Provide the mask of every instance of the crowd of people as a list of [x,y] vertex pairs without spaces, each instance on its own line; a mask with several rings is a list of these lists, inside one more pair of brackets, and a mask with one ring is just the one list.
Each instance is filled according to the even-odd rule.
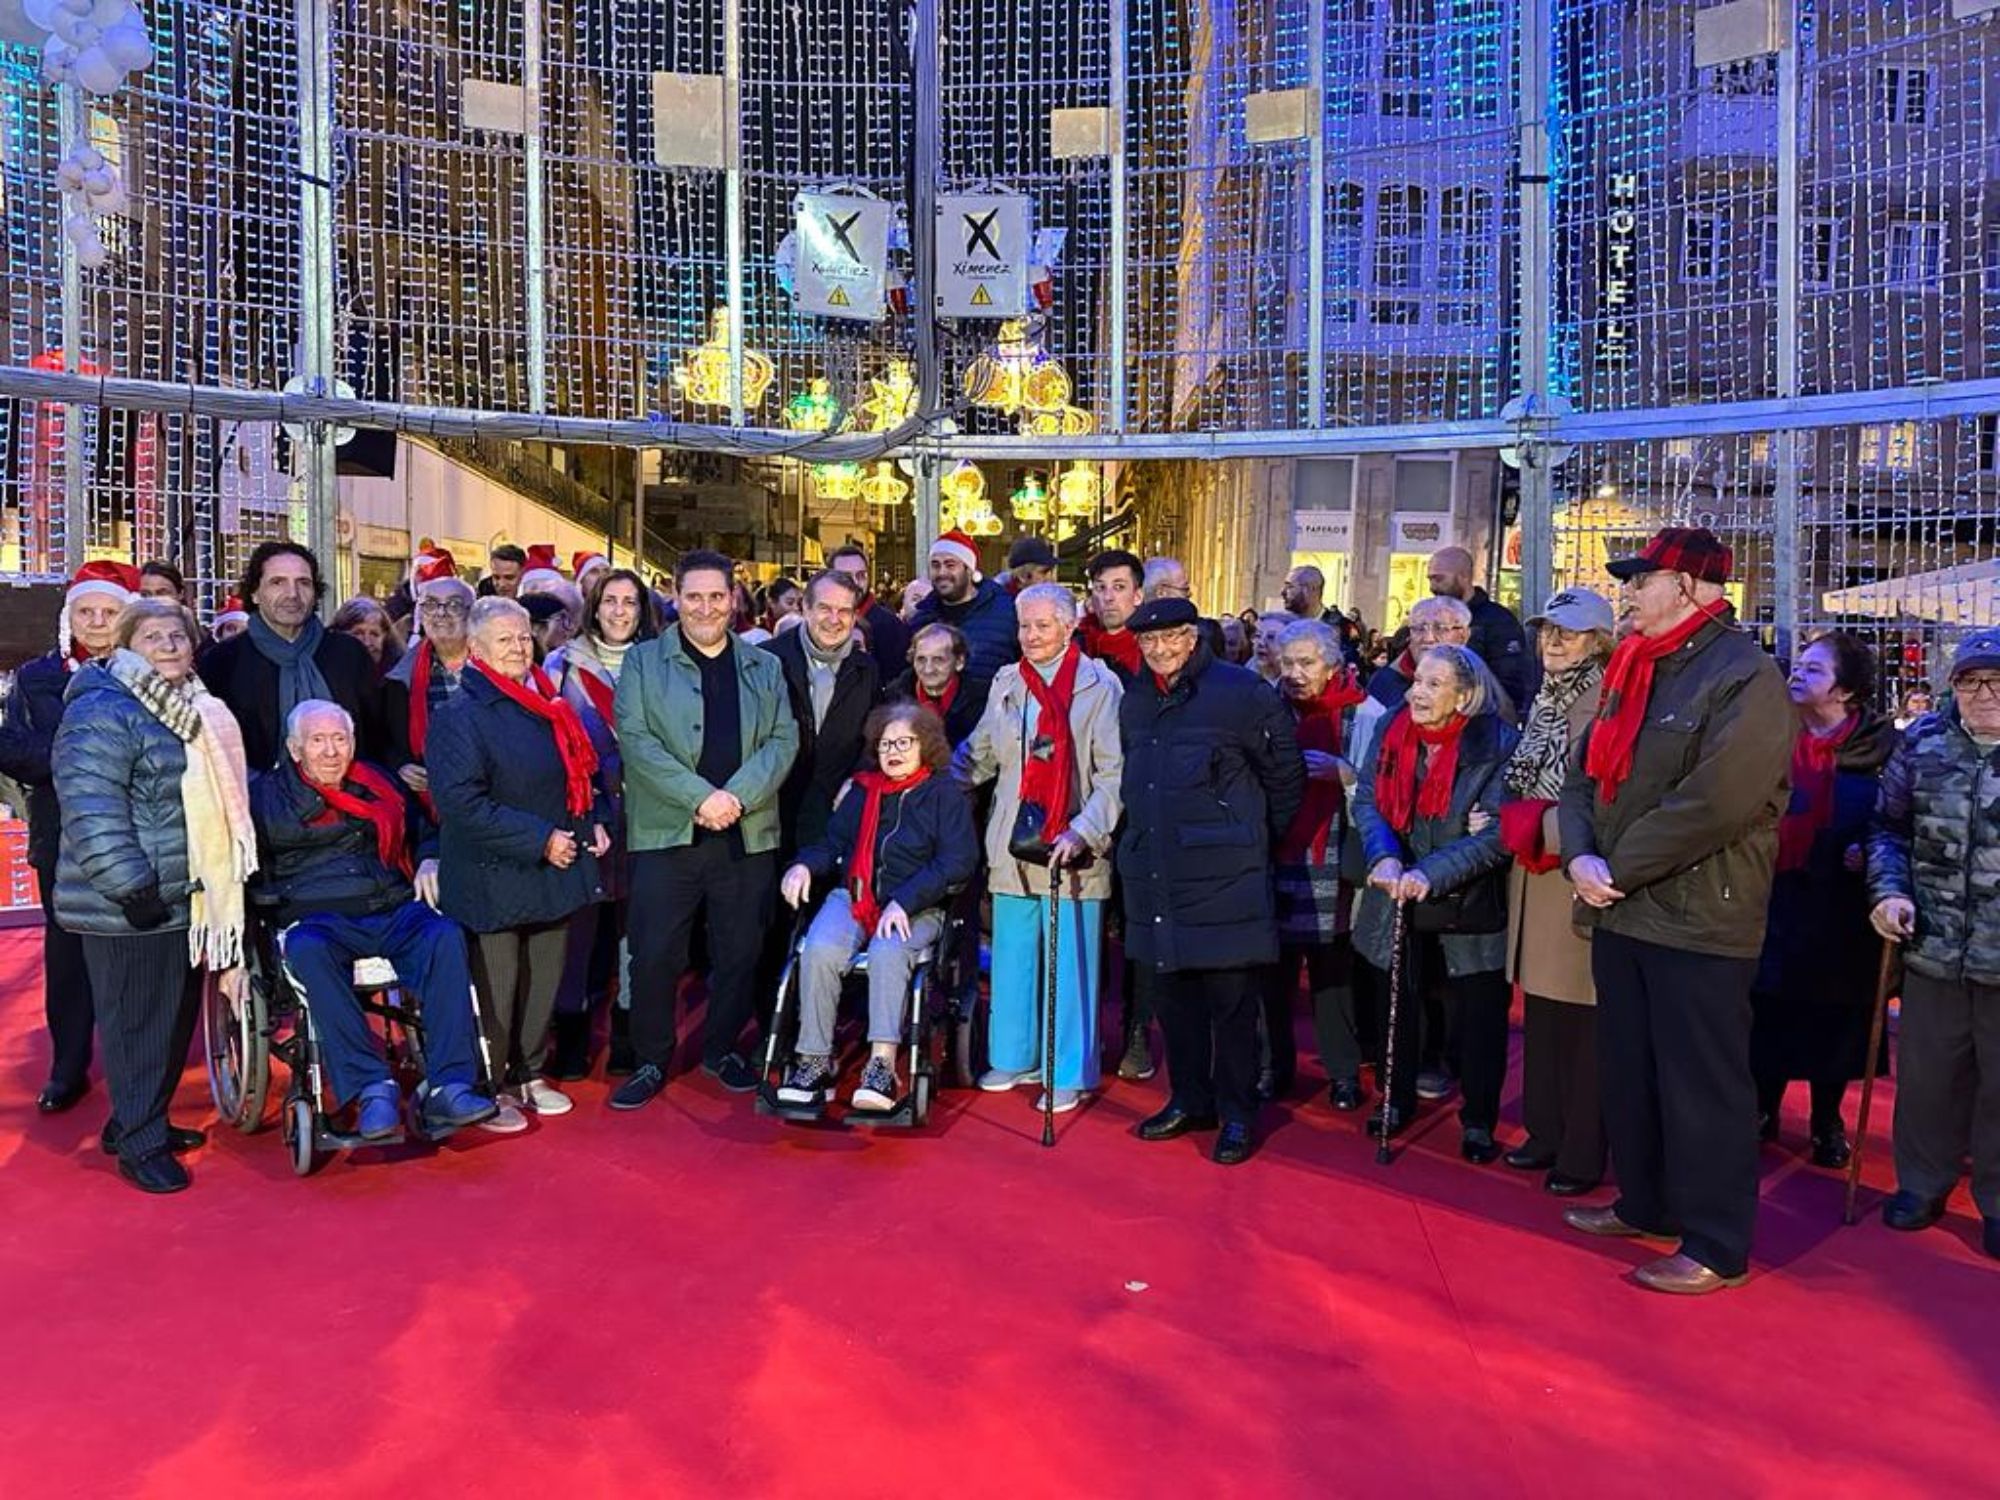
[[[640,1111],[670,1085],[683,998],[704,996],[699,1065],[727,1091],[769,1086],[755,1059],[784,1048],[776,1098],[794,1108],[834,1104],[845,1071],[836,1029],[844,974],[867,954],[865,1041],[845,1103],[861,1113],[895,1109],[912,972],[947,942],[960,960],[951,1006],[986,1058],[964,1081],[1062,1114],[1086,1103],[1106,1072],[1149,1079],[1163,1039],[1168,1096],[1133,1132],[1147,1143],[1210,1132],[1217,1164],[1254,1155],[1262,1106],[1299,1086],[1295,1009],[1306,998],[1329,1107],[1387,1142],[1454,1097],[1464,1159],[1538,1174],[1551,1195],[1581,1199],[1615,1174],[1616,1198],[1565,1210],[1577,1232],[1657,1240],[1667,1252],[1635,1274],[1650,1289],[1693,1295],[1739,1284],[1749,1270],[1761,1139],[1776,1140],[1787,1085],[1808,1084],[1811,1161],[1846,1164],[1845,1093],[1868,1068],[1878,938],[1904,955],[1891,1228],[1933,1224],[1969,1163],[1989,1254],[2000,1238],[2000,630],[1973,632],[1956,647],[1947,695],[1884,717],[1868,648],[1840,632],[1811,641],[1784,670],[1733,617],[1729,550],[1705,529],[1669,528],[1612,567],[1621,599],[1566,587],[1524,624],[1477,585],[1471,554],[1449,547],[1431,560],[1431,592],[1386,645],[1328,603],[1318,569],[1294,569],[1277,612],[1206,617],[1177,560],[1100,552],[1072,591],[1046,543],[1026,538],[994,580],[964,534],[940,536],[899,608],[877,598],[867,553],[844,546],[813,577],[748,588],[727,556],[691,550],[659,581],[580,552],[565,577],[550,548],[496,548],[475,588],[448,554],[427,551],[389,601],[349,600],[323,625],[320,563],[296,543],[265,542],[205,633],[171,564],[88,563],[67,588],[54,651],[20,669],[0,725],[0,770],[25,785],[45,912],[49,1114],[85,1096],[96,1037],[111,1108],[102,1143],[136,1187],[177,1192],[200,1134],[168,1120],[206,975],[239,994],[260,935],[310,1002],[330,1102],[363,1141],[395,1137],[403,1100],[350,982],[356,959],[387,958],[424,1006],[427,1126],[512,1133],[575,1108],[563,1085],[604,1065],[613,1110]],[[1514,991],[1523,996],[1522,1140],[1500,1140]],[[772,1038],[772,997],[797,935],[797,1035]]]

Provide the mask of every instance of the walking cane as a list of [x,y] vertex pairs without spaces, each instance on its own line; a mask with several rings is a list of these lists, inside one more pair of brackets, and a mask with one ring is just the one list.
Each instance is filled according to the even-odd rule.
[[1885,1028],[1887,1004],[1894,981],[1898,945],[1885,939],[1878,974],[1878,979],[1864,1070],[1856,1134],[1847,1169],[1843,1215],[1843,1225],[1856,1223],[1855,1208],[1878,1061]]
[[1398,898],[1394,904],[1392,922],[1388,1012],[1386,1025],[1385,1058],[1381,1081],[1382,1099],[1376,1160],[1379,1165],[1389,1165],[1392,1159],[1390,1136],[1392,1103],[1394,1088],[1398,1023],[1404,975],[1406,903]]
[[1058,904],[1060,897],[1061,869],[1052,865],[1050,870],[1043,966],[1042,1024],[1043,1124],[1041,1145],[1046,1149],[1055,1146],[1055,1033],[1057,1014],[1056,996],[1058,981],[1057,943],[1059,934]]

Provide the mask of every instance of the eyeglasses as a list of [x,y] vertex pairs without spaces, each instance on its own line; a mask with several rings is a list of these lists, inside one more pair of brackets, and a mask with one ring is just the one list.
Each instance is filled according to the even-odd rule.
[[879,751],[884,754],[903,754],[917,747],[918,741],[912,737],[905,736],[894,738],[885,738],[879,742]]
[[1150,591],[1154,596],[1185,599],[1191,597],[1191,586],[1155,582],[1151,587]]
[[469,614],[469,606],[459,600],[440,601],[436,600],[425,600],[419,603],[419,611],[424,614],[457,616]]
[[1414,623],[1409,627],[1412,640],[1438,640],[1468,631],[1467,627],[1454,624]]
[[1967,698],[1988,697],[2000,700],[2000,677],[1992,676],[1967,677],[1960,679],[1953,684],[1954,691]]

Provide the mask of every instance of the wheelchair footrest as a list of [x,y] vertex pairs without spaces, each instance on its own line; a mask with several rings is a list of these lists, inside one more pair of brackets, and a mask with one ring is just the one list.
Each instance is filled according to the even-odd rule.
[[406,1144],[407,1132],[400,1128],[394,1135],[373,1139],[365,1138],[360,1133],[338,1130],[329,1125],[315,1129],[315,1148],[326,1151],[348,1151],[358,1149],[392,1147]]
[[849,1126],[869,1128],[911,1128],[917,1124],[914,1091],[905,1093],[891,1110],[881,1111],[850,1108],[844,1116],[844,1122]]
[[780,1099],[777,1087],[767,1081],[759,1086],[757,1093],[757,1109],[760,1114],[767,1114],[796,1123],[823,1123],[827,1118],[827,1101],[816,1104],[800,1104]]

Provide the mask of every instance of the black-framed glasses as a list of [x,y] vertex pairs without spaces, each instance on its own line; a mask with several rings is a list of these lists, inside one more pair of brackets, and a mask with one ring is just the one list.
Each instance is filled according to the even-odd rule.
[[1961,679],[1953,684],[1954,690],[1967,698],[1982,697],[2000,698],[2000,676],[1976,677],[1969,676]]
[[469,614],[469,606],[461,600],[422,600],[419,605],[420,612],[425,614],[457,616]]
[[917,738],[908,736],[885,738],[879,742],[879,751],[884,754],[902,754],[914,749],[918,744]]

